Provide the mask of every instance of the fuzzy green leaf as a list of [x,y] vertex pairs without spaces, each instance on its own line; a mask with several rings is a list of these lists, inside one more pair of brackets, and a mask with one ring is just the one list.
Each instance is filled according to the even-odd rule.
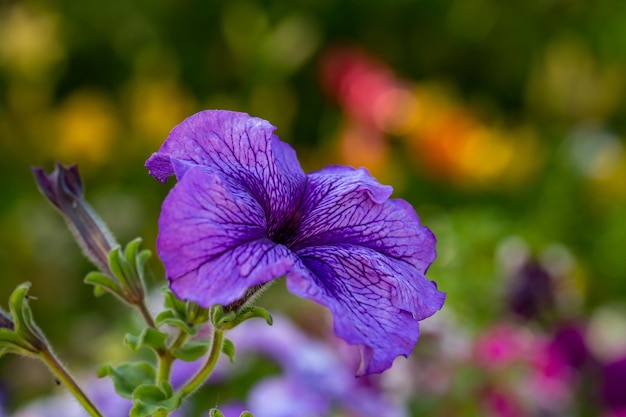
[[[221,328],[236,319],[237,315],[236,311],[225,311],[223,306],[218,305],[214,307],[213,316],[213,324],[217,327]],[[232,327],[225,327],[226,330]]]
[[148,417],[159,411],[172,411],[180,407],[182,399],[179,395],[174,395],[171,385],[164,381],[160,386],[150,385],[143,385],[138,387],[133,394],[132,398],[134,404],[130,412],[129,417]]
[[142,238],[136,238],[127,244],[127,245],[124,252],[125,258],[128,264],[130,265],[134,265],[138,253],[138,249],[142,242]]
[[13,330],[4,328],[0,328],[0,357],[7,353],[11,353],[27,355],[34,353],[30,351],[30,345],[24,342]]
[[165,310],[157,315],[155,319],[156,325],[160,327],[165,324],[178,328],[182,330],[186,333],[190,335],[194,335],[197,331],[195,329],[189,326],[187,322],[178,316],[177,316],[175,312],[171,310]]
[[97,271],[89,272],[84,279],[84,282],[95,286],[94,291],[94,296],[101,296],[107,290],[114,294],[121,295],[122,291],[118,282],[114,279],[108,275]]
[[116,366],[106,365],[100,368],[98,372],[98,377],[102,377],[109,376],[112,380],[114,384],[116,392],[121,396],[128,399],[133,398],[133,392],[140,386],[154,384],[156,377],[156,372],[153,365],[147,362],[132,362],[123,364]]
[[136,351],[143,347],[146,347],[151,349],[158,353],[166,350],[166,341],[168,334],[153,328],[145,328],[138,337],[128,333],[125,336],[124,342],[132,351]]
[[187,308],[186,302],[181,300],[173,294],[173,292],[164,286],[162,291],[165,293],[165,299],[164,303],[165,307],[172,310],[180,317],[185,317]]
[[223,330],[228,330],[233,328],[245,321],[252,318],[263,318],[271,326],[273,322],[273,319],[267,310],[261,307],[247,306],[236,312],[233,311],[226,313],[221,309],[216,309],[214,316],[214,322],[217,327]]
[[222,352],[228,357],[231,364],[235,364],[235,347],[232,341],[226,338],[224,338],[222,348]]

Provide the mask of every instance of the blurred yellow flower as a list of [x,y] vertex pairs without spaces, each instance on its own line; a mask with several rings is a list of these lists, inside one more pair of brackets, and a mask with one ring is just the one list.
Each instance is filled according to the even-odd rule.
[[130,101],[130,113],[131,123],[137,134],[151,144],[161,144],[172,128],[192,113],[196,104],[190,96],[177,81],[171,78],[160,78],[156,79],[140,78],[131,84],[129,89]]
[[610,116],[619,108],[626,83],[626,78],[620,65],[603,63],[599,62],[590,48],[585,41],[575,37],[567,37],[554,41],[547,45],[543,55],[538,61],[533,70],[529,79],[527,95],[532,105],[542,111],[579,120],[595,119],[603,120]]
[[93,91],[82,90],[71,94],[60,106],[56,115],[56,136],[51,153],[58,159],[71,162],[78,160],[84,163],[102,163],[108,160],[113,143],[119,132],[120,124],[112,103],[104,94]]
[[60,61],[65,55],[65,51],[58,39],[58,17],[48,13],[36,13],[21,6],[17,5],[7,9],[7,13],[0,15],[0,66],[5,68],[12,72],[29,77],[47,77],[50,66]]

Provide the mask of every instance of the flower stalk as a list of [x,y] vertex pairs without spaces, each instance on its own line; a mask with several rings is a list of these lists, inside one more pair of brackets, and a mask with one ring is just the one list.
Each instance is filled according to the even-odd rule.
[[181,398],[185,398],[194,393],[206,380],[210,375],[214,369],[221,352],[224,339],[224,330],[213,328],[212,335],[212,343],[206,360],[204,364],[201,368],[179,391]]
[[0,355],[9,352],[41,359],[58,379],[62,383],[66,386],[71,393],[92,417],[103,417],[100,412],[79,386],[67,370],[56,357],[52,350],[43,333],[34,322],[32,311],[28,303],[28,292],[31,283],[23,283],[16,288],[11,295],[9,301],[10,317],[0,310]]
[[82,390],[70,374],[55,356],[49,347],[45,347],[40,353],[39,356],[61,383],[63,383],[71,393],[87,412],[92,417],[103,417],[102,414],[94,404]]

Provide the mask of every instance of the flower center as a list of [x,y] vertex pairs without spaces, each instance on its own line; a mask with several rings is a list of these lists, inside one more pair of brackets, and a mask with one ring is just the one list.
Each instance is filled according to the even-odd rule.
[[290,248],[295,241],[297,236],[297,232],[301,223],[302,217],[300,210],[296,210],[288,219],[280,223],[273,229],[268,230],[267,237],[275,243],[284,245]]

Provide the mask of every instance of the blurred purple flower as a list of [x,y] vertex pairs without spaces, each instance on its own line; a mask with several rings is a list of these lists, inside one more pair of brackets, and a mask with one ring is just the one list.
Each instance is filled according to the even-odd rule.
[[[64,392],[63,394],[40,399],[32,402],[16,412],[12,417],[88,417],[89,415],[79,403],[68,392]],[[121,397],[116,393],[111,379],[88,379],[81,384],[84,388],[86,393],[102,413],[104,415],[108,417],[127,417],[132,405],[131,401]]]
[[390,367],[396,355],[409,355],[418,339],[419,321],[433,314],[442,307],[445,296],[424,274],[436,255],[434,235],[421,222],[412,207],[404,200],[390,198],[392,187],[380,185],[365,169],[333,166],[305,175],[292,148],[272,133],[276,129],[267,121],[241,113],[222,111],[205,111],[190,117],[174,128],[161,148],[145,162],[152,176],[163,182],[174,173],[179,180],[164,201],[159,221],[158,252],[163,261],[172,290],[181,298],[194,301],[205,307],[215,304],[230,305],[247,297],[248,291],[280,277],[286,277],[288,289],[293,293],[328,307],[334,316],[334,332],[351,344],[359,345],[362,358],[358,374],[381,372]]
[[[366,417],[405,417],[407,414],[404,406],[393,400],[371,377],[355,378],[351,366],[352,361],[345,358],[342,354],[342,350],[318,340],[312,340],[282,316],[275,316],[273,327],[268,327],[263,321],[247,321],[231,331],[229,337],[237,348],[238,355],[257,352],[271,359],[281,367],[282,375],[269,377],[256,384],[248,393],[246,404],[255,417],[301,417],[335,415],[331,413],[340,410],[351,416]],[[351,350],[356,356],[357,350]]]
[[507,296],[509,307],[512,312],[524,319],[535,319],[550,311],[554,306],[554,290],[551,276],[547,269],[533,259],[529,259],[515,272]]

